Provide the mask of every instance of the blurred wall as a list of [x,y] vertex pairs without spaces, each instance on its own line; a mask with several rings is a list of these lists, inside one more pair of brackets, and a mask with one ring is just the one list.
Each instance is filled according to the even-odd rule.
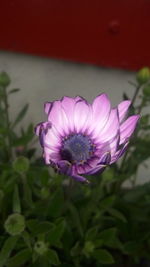
[[[80,64],[60,61],[43,58],[11,53],[5,52],[0,52],[0,71],[4,70],[8,72],[12,79],[11,88],[21,88],[21,92],[10,96],[10,102],[11,118],[13,119],[23,105],[28,102],[30,106],[28,113],[22,124],[26,125],[30,122],[37,123],[46,119],[43,109],[43,105],[45,101],[52,101],[60,98],[65,95],[72,96],[81,95],[90,101],[100,93],[105,92],[108,94],[114,106],[118,104],[122,99],[123,92],[126,92],[131,99],[134,92],[134,87],[128,83],[135,80],[135,73],[127,71],[114,69],[102,68],[90,65]],[[149,171],[141,166],[139,173],[138,182],[141,183],[149,180]]]

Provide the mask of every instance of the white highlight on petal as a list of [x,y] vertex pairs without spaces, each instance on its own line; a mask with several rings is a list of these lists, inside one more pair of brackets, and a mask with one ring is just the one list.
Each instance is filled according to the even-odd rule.
[[129,100],[124,100],[126,101],[122,101],[118,106],[119,117],[119,121],[122,122],[125,117],[130,105],[131,105],[131,101]]
[[[102,142],[106,142],[110,140],[116,136],[119,131],[119,121],[118,110],[116,109],[112,109],[110,113],[110,115],[107,121],[107,122],[102,130],[100,131],[97,130],[97,126],[95,130],[97,137],[97,141],[98,139],[100,143]],[[99,127],[98,128],[99,130]]]
[[89,115],[90,112],[89,105],[86,101],[82,100],[84,101],[79,100],[81,101],[76,102],[74,110],[74,126],[75,130],[77,133],[82,132],[83,132],[83,130],[87,124],[87,122]]
[[70,132],[72,132],[74,129],[74,123],[73,119],[74,111],[74,107],[76,102],[75,99],[68,97],[67,98],[66,96],[62,98],[61,103],[62,108],[64,111],[68,121],[67,126]]
[[106,123],[108,119],[110,113],[111,107],[109,99],[107,95],[106,94],[102,94],[98,96],[94,99],[92,106],[93,114],[92,126],[91,124],[90,131],[92,132],[94,129],[94,135],[95,137],[99,135],[100,131],[102,130]]

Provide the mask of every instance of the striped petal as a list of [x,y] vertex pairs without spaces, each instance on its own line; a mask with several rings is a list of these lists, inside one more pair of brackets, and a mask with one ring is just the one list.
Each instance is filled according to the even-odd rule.
[[134,115],[132,116],[131,116],[121,125],[120,130],[120,143],[118,144],[121,144],[125,142],[127,141],[125,140],[128,140],[134,131],[138,121],[140,117],[139,115]]
[[69,133],[68,124],[68,120],[66,115],[63,109],[62,110],[61,101],[55,101],[53,104],[53,105],[48,116],[48,121],[52,122],[52,123],[56,128],[60,134],[60,135],[64,135],[63,136]]
[[99,140],[100,144],[101,142],[105,142],[109,140],[110,140],[116,136],[119,130],[119,123],[118,110],[116,109],[112,109],[110,113],[110,115],[105,126],[101,131],[102,132],[97,133],[97,128],[96,128],[97,140]]
[[124,100],[126,101],[122,101],[118,106],[119,119],[120,123],[122,122],[126,115],[130,105],[131,105],[131,101],[129,100]]
[[92,106],[93,112],[93,121],[91,126],[91,130],[95,132],[94,133],[95,135],[99,135],[99,134],[104,127],[109,117],[110,111],[111,111],[111,107],[109,99],[107,95],[106,94],[102,94],[98,96],[94,99]]
[[76,102],[74,112],[74,128],[77,133],[81,132],[82,133],[84,131],[85,127],[86,124],[87,126],[87,122],[89,118],[90,110],[89,106],[87,102],[83,100],[78,100],[80,101]]

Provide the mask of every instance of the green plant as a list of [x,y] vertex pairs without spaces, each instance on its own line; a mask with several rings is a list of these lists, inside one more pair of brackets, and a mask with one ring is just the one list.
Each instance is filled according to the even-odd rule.
[[[136,185],[136,179],[139,166],[145,162],[150,156],[150,114],[146,112],[146,108],[150,102],[150,77],[146,76],[146,80],[139,82],[139,76],[142,71],[138,75],[137,82],[133,84],[135,91],[130,112],[139,113],[145,109],[144,115],[142,116],[138,127],[127,152],[121,162],[110,167],[101,175],[94,175],[91,179],[91,184],[85,185],[74,181],[70,181],[67,177],[58,174],[44,164],[41,159],[37,158],[35,154],[33,125],[31,124],[25,129],[21,128],[20,132],[16,131],[16,127],[23,119],[28,109],[28,105],[24,106],[14,121],[10,121],[9,112],[9,98],[10,94],[15,94],[20,91],[18,88],[10,89],[11,80],[8,74],[4,72],[0,73],[0,110],[1,114],[0,127],[0,249],[0,267],[23,267],[27,266],[34,267],[48,267],[52,266],[71,267],[94,266],[98,267],[109,266],[122,267],[147,266],[145,261],[150,261],[150,227],[149,223],[150,219],[150,182],[143,185]],[[131,186],[127,189],[122,186],[125,181],[129,181]],[[124,99],[128,99],[128,95],[124,94]]]

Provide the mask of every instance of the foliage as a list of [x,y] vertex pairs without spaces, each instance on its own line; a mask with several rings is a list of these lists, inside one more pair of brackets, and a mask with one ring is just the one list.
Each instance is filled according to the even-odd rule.
[[[144,163],[150,156],[150,114],[146,113],[146,108],[150,102],[150,80],[148,76],[148,71],[142,71],[138,72],[136,84],[134,82],[135,91],[130,112],[135,114],[145,110],[144,114],[141,119],[136,132],[128,150],[121,162],[112,166],[101,175],[91,176],[91,184],[87,185],[81,184],[55,173],[49,167],[45,166],[43,161],[36,156],[34,146],[35,142],[32,123],[25,129],[21,128],[19,134],[16,130],[16,126],[23,120],[28,108],[26,104],[18,114],[14,121],[10,121],[9,113],[9,95],[19,92],[18,88],[10,89],[11,80],[8,74],[4,72],[0,73],[0,111],[1,115],[0,126],[0,249],[0,267],[23,267],[27,266],[34,267],[49,267],[53,266],[68,267],[72,267],[93,266],[98,267],[109,266],[122,267],[145,266],[150,259],[150,182],[140,186],[136,184],[136,178],[139,166]],[[127,189],[121,185],[127,180],[131,186]],[[124,93],[124,100],[129,97]]]

